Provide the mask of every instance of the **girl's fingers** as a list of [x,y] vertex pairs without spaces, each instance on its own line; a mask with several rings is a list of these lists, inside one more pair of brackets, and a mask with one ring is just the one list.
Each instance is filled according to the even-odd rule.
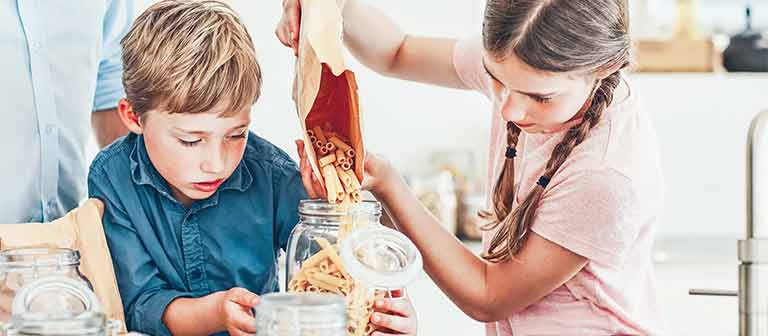
[[[414,318],[410,318],[398,316],[379,313],[374,313],[371,318],[371,322],[376,326],[388,329],[394,332],[398,335],[407,334],[416,334],[416,322]],[[383,335],[387,335],[385,332]]]
[[386,312],[395,314],[400,315],[406,317],[415,317],[415,311],[410,301],[406,298],[400,297],[401,298],[381,299],[376,301],[375,305],[374,310],[378,312]]

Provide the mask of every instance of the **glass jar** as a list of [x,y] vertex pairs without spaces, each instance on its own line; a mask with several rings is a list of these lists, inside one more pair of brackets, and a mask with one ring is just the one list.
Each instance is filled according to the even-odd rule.
[[356,205],[348,206],[331,204],[324,200],[302,200],[299,205],[299,221],[291,233],[287,246],[286,257],[286,289],[290,290],[290,282],[299,272],[304,261],[308,259],[322,250],[317,238],[323,239],[332,245],[336,245],[338,241],[348,235],[351,227],[359,228],[373,226],[381,226],[380,221],[382,210],[381,205],[374,201],[364,201]]
[[0,251],[0,321],[8,321],[11,314],[11,305],[19,290],[26,285],[39,279],[54,276],[66,277],[83,284],[92,290],[91,282],[79,271],[80,259],[79,252],[71,249],[57,248],[17,248]]
[[254,308],[257,326],[257,336],[346,336],[346,303],[343,297],[331,294],[303,293],[272,293],[262,296],[260,304]]

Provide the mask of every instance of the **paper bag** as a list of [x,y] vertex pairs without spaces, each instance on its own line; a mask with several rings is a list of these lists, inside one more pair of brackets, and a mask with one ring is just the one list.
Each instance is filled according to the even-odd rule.
[[[362,130],[360,123],[361,116],[358,99],[357,86],[354,73],[347,68],[344,59],[344,47],[342,41],[342,16],[343,0],[303,0],[298,53],[294,83],[294,97],[301,126],[304,132],[305,144],[310,144],[306,131],[317,126],[323,128],[329,125],[338,133],[350,140],[350,146],[359,154],[355,155],[353,169],[359,181],[363,179],[364,153]],[[314,173],[322,181],[321,175],[317,160],[317,154],[311,145],[307,145],[305,148]]]
[[80,271],[91,281],[95,293],[100,300],[103,309],[108,318],[118,320],[124,325],[124,312],[117,284],[110,252],[108,248],[105,233],[102,225],[103,203],[96,199],[89,199],[81,206],[71,211],[65,216],[50,223],[8,224],[0,224],[0,248],[4,249],[24,247],[42,247],[67,248],[79,251],[81,258]]

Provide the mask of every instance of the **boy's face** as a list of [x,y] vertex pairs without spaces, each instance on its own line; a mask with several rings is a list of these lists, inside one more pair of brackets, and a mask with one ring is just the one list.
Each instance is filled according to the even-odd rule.
[[141,127],[149,157],[153,165],[168,183],[176,199],[186,206],[190,206],[192,202],[210,197],[234,171],[242,159],[246,145],[250,120],[249,108],[229,117],[220,117],[220,110],[215,110],[208,113],[190,114],[178,113],[172,114],[149,110],[141,122]]

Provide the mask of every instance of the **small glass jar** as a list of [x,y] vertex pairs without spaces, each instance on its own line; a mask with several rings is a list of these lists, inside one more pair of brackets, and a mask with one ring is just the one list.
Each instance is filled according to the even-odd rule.
[[303,262],[319,252],[323,248],[316,242],[319,237],[334,245],[350,232],[344,227],[352,227],[359,228],[373,226],[381,226],[380,221],[382,210],[381,205],[374,201],[364,201],[356,205],[350,206],[331,204],[324,200],[302,200],[299,205],[300,220],[293,230],[288,241],[286,255],[286,287],[300,270]]
[[257,336],[346,336],[346,303],[343,297],[331,294],[303,293],[271,293],[263,296],[260,303],[255,309],[255,313],[257,329]]
[[54,276],[66,277],[83,284],[92,290],[91,282],[79,271],[80,259],[79,252],[71,249],[57,248],[18,248],[5,250],[0,253],[0,321],[8,321],[11,314],[11,305],[19,290],[25,286],[39,279]]

